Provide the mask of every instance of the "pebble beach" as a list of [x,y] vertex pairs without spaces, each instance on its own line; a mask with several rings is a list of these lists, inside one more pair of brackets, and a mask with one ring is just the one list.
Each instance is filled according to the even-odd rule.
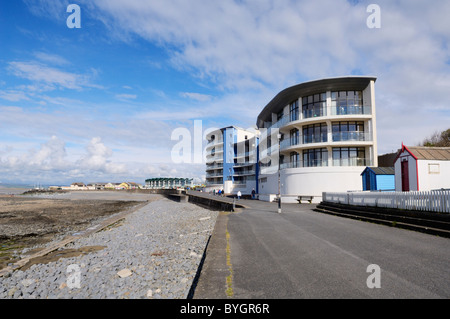
[[179,203],[160,197],[128,215],[117,223],[107,228],[77,240],[61,248],[61,257],[67,251],[85,251],[80,255],[60,258],[51,262],[36,263],[24,269],[16,270],[5,276],[0,278],[0,299],[184,299],[188,297],[210,236],[213,230],[218,213],[190,203]]

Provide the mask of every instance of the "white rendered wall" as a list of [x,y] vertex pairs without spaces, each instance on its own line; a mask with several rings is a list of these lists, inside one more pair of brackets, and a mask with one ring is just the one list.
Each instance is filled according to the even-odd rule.
[[282,185],[282,202],[291,203],[297,203],[297,199],[298,195],[311,195],[315,197],[313,202],[320,202],[322,197],[322,192],[337,192],[358,191],[362,191],[362,179],[361,174],[366,167],[322,167],[300,168],[295,168],[283,170],[281,175]]
[[423,160],[419,160],[418,168],[419,176],[419,191],[426,191],[438,189],[443,188],[450,188],[450,161]]
[[[282,202],[289,203],[297,203],[297,197],[300,195],[309,195],[314,196],[313,202],[317,203],[321,201],[322,197],[322,192],[335,192],[362,191],[362,179],[361,174],[366,167],[321,167],[299,168],[294,168],[282,170],[281,175],[281,188]],[[267,183],[259,183],[260,200],[269,200],[269,195],[278,194],[278,174],[272,174],[270,175],[263,175],[260,177],[267,177]]]
[[278,194],[278,172],[271,174],[263,174],[259,176],[259,180],[266,178],[268,182],[259,182],[259,194],[260,194],[259,198],[262,200],[269,201],[269,196],[272,195],[272,200],[274,194]]

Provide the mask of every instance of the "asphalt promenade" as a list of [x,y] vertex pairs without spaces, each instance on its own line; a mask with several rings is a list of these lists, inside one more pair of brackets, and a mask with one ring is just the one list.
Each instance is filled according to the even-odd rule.
[[[213,234],[210,239],[202,268],[193,298],[198,299],[337,299],[401,299],[450,298],[450,239],[422,233],[314,212],[315,204],[282,204],[282,214],[277,214],[277,204],[253,200],[241,200],[238,202],[246,207],[235,212],[222,212],[218,217]],[[194,194],[198,196],[214,196],[206,194]],[[229,197],[218,200],[233,201]]]

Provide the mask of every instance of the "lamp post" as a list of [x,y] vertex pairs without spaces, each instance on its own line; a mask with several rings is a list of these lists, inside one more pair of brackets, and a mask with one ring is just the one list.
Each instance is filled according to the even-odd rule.
[[278,142],[278,147],[279,145],[278,152],[278,213],[281,213],[281,175],[280,177],[281,171],[281,155],[280,150],[281,150],[280,146],[281,138],[281,134],[279,133],[277,134]]

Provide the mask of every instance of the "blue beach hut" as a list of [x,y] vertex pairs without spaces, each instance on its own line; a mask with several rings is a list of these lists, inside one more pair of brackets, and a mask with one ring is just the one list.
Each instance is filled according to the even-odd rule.
[[395,191],[395,172],[394,167],[366,167],[366,169],[361,173],[363,190],[366,191]]

